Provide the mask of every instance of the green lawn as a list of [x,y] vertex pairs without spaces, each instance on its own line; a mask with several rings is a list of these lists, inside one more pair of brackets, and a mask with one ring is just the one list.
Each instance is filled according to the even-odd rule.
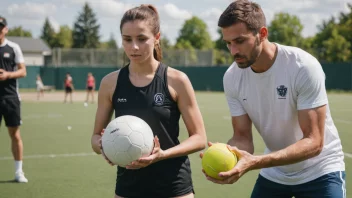
[[[114,193],[116,167],[109,166],[101,157],[92,153],[90,142],[94,121],[96,105],[83,106],[83,103],[66,104],[58,103],[36,103],[23,102],[22,118],[23,116],[22,136],[24,143],[24,170],[29,180],[29,184],[17,184],[11,182],[14,175],[14,166],[10,150],[10,143],[6,128],[2,125],[0,129],[0,198],[91,198],[103,197],[112,198]],[[216,142],[226,142],[231,135],[231,127],[229,114],[223,93],[199,92],[197,97],[206,125],[208,140]],[[198,198],[228,198],[238,197],[242,198],[249,197],[253,186],[257,177],[258,171],[249,172],[234,185],[216,185],[206,180],[201,171],[201,163],[197,153],[190,155],[196,194]],[[352,146],[349,142],[352,134],[352,94],[344,93],[329,93],[331,110],[343,144],[344,152],[352,154]],[[352,196],[352,177],[350,173],[352,169],[352,159],[350,155],[345,157],[346,167],[346,179],[347,197]],[[256,153],[263,153],[264,144],[255,131],[255,147]],[[182,123],[180,140],[188,136]],[[68,126],[72,126],[72,130],[68,130]]]

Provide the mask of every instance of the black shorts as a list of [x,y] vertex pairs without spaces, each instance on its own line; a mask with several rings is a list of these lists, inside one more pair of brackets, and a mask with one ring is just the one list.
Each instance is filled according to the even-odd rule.
[[17,127],[21,125],[22,124],[21,115],[21,105],[20,101],[18,97],[15,97],[11,98],[6,98],[0,99],[0,125],[3,117],[5,121],[5,125],[8,127]]
[[68,93],[72,93],[72,88],[70,87],[65,87],[65,92]]
[[88,91],[92,91],[93,89],[93,87],[92,86],[88,86],[87,89]]

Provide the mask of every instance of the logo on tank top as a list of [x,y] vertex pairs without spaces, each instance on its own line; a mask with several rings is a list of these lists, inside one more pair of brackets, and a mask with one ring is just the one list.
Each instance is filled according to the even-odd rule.
[[10,54],[5,52],[3,56],[5,58],[10,58]]
[[280,96],[279,99],[286,99],[287,89],[288,88],[283,85],[281,85],[276,88],[277,90],[277,94]]
[[124,103],[127,102],[127,99],[123,98],[119,98],[118,97],[117,102],[122,103],[120,102]]
[[154,95],[154,101],[155,105],[163,105],[164,101],[164,95],[162,93],[158,93]]

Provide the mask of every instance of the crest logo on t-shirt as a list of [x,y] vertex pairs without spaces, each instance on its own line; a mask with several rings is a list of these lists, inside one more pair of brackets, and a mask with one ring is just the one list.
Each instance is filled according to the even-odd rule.
[[154,95],[154,99],[155,105],[163,105],[164,101],[164,95],[161,93],[157,93]]
[[281,85],[277,87],[277,94],[280,96],[279,99],[286,99],[287,89],[288,88],[283,85]]

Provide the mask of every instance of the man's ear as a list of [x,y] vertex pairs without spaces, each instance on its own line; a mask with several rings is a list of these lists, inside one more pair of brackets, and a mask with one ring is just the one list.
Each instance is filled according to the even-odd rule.
[[260,42],[261,41],[263,41],[268,38],[268,31],[267,27],[262,27],[259,31]]

